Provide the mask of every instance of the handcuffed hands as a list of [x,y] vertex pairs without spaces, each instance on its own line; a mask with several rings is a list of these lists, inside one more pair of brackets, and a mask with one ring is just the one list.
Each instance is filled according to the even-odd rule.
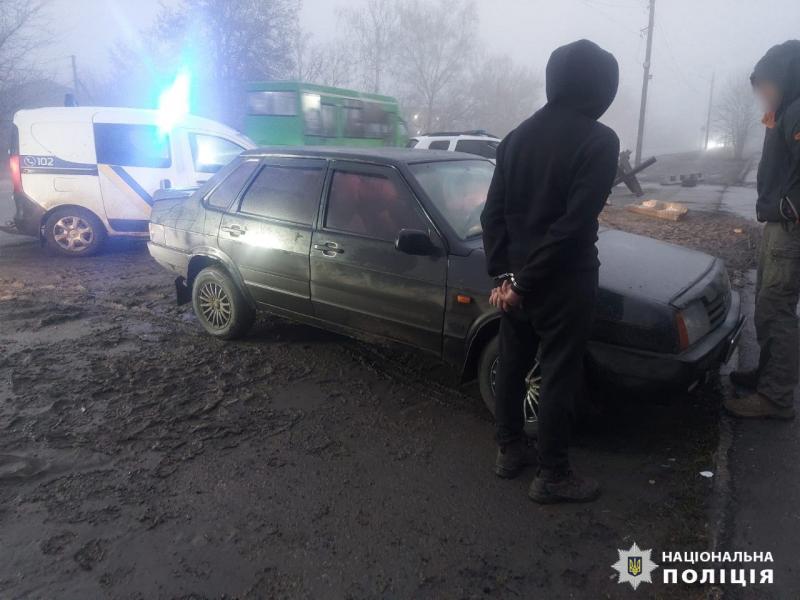
[[492,289],[490,296],[490,304],[504,312],[508,312],[520,306],[522,301],[522,296],[515,292],[509,280],[507,278],[498,286]]

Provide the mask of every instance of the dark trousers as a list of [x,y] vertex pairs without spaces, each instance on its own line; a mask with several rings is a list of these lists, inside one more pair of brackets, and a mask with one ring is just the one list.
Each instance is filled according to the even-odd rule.
[[542,382],[539,408],[538,441],[539,467],[546,470],[561,471],[569,468],[568,447],[576,397],[583,384],[583,362],[594,313],[598,281],[597,269],[558,276],[541,289],[533,292],[526,298],[522,308],[502,316],[500,325],[499,360],[496,382],[496,438],[500,445],[522,438],[524,431],[523,399],[526,392],[525,379],[539,351],[541,364]]
[[797,305],[800,298],[800,227],[769,222],[764,226],[760,253],[754,318],[758,342],[760,347],[758,392],[782,407],[792,407],[795,388],[798,382],[798,347],[800,340],[798,333]]

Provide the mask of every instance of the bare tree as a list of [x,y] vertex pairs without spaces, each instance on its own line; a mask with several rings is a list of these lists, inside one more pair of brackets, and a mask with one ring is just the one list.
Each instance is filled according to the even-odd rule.
[[322,44],[313,43],[311,32],[301,32],[293,38],[291,47],[294,67],[293,76],[295,80],[305,82],[337,87],[341,87],[352,83],[352,75],[353,63],[351,50],[344,41],[338,40]]
[[211,85],[204,86],[207,92],[212,89],[218,90],[217,105],[211,112],[230,122],[235,122],[243,108],[242,91],[246,81],[271,79],[288,76],[292,69],[292,51],[288,40],[297,35],[299,0],[183,0],[176,7],[162,5],[152,36],[167,46],[173,56],[179,56],[194,66],[196,78]]
[[345,36],[353,47],[354,54],[357,59],[360,71],[360,79],[359,84],[364,86],[366,90],[375,93],[383,93],[387,85],[387,73],[391,70],[394,52],[399,31],[399,13],[396,0],[367,0],[365,4],[341,10],[340,17],[344,24]]
[[734,158],[741,159],[747,144],[758,125],[758,117],[757,102],[747,76],[743,75],[729,79],[722,93],[721,99],[715,108],[714,124],[722,137],[723,142],[733,149]]
[[455,95],[462,87],[467,67],[473,59],[477,45],[477,14],[473,0],[403,0],[397,4],[400,31],[397,52],[397,73],[409,87],[406,96],[410,105],[418,107],[419,120],[428,131],[435,126],[439,128],[448,126],[453,121],[442,109],[445,99],[450,106],[455,103]]
[[[468,88],[464,94],[457,94],[456,98],[468,98],[468,103],[461,102],[463,127],[467,129],[483,129],[503,137],[537,109],[542,98],[543,86],[541,79],[531,67],[516,64],[508,55],[489,56],[477,64],[467,84]],[[457,106],[450,110],[458,111]]]
[[[34,0],[30,2],[19,2],[12,0],[0,0],[0,119],[4,131],[14,112],[26,104],[48,82],[42,73],[37,69],[34,61],[31,57],[33,52],[47,44],[51,36],[44,33],[48,22],[45,12],[48,2],[44,0]],[[4,135],[3,140],[8,137]]]

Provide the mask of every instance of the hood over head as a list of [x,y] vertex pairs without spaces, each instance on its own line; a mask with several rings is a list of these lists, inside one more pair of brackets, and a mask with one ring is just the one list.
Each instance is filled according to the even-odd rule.
[[546,92],[549,105],[569,107],[592,119],[597,119],[604,114],[615,98],[618,89],[619,75],[618,64],[614,56],[589,40],[583,39],[557,48],[552,54],[546,67]]
[[765,55],[758,61],[750,78],[752,84],[756,86],[759,82],[766,81],[772,83],[779,89],[782,95],[782,100],[779,112],[792,103],[800,98],[800,40],[790,40],[780,44],[776,45],[769,49]]

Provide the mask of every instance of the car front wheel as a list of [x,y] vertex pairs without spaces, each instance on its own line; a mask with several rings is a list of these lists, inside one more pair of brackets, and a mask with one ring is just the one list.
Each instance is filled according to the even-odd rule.
[[231,278],[224,270],[218,267],[206,267],[195,278],[192,289],[192,299],[194,311],[204,329],[212,336],[223,339],[234,339],[242,336],[249,330],[255,318],[255,312]]
[[[486,406],[493,415],[495,414],[495,390],[498,364],[499,360],[499,339],[496,335],[483,351],[480,361],[478,378],[481,395]],[[522,403],[525,422],[525,432],[528,437],[536,438],[538,434],[538,413],[542,379],[540,363],[537,357],[532,368],[526,376],[526,391],[523,397],[518,400]]]

